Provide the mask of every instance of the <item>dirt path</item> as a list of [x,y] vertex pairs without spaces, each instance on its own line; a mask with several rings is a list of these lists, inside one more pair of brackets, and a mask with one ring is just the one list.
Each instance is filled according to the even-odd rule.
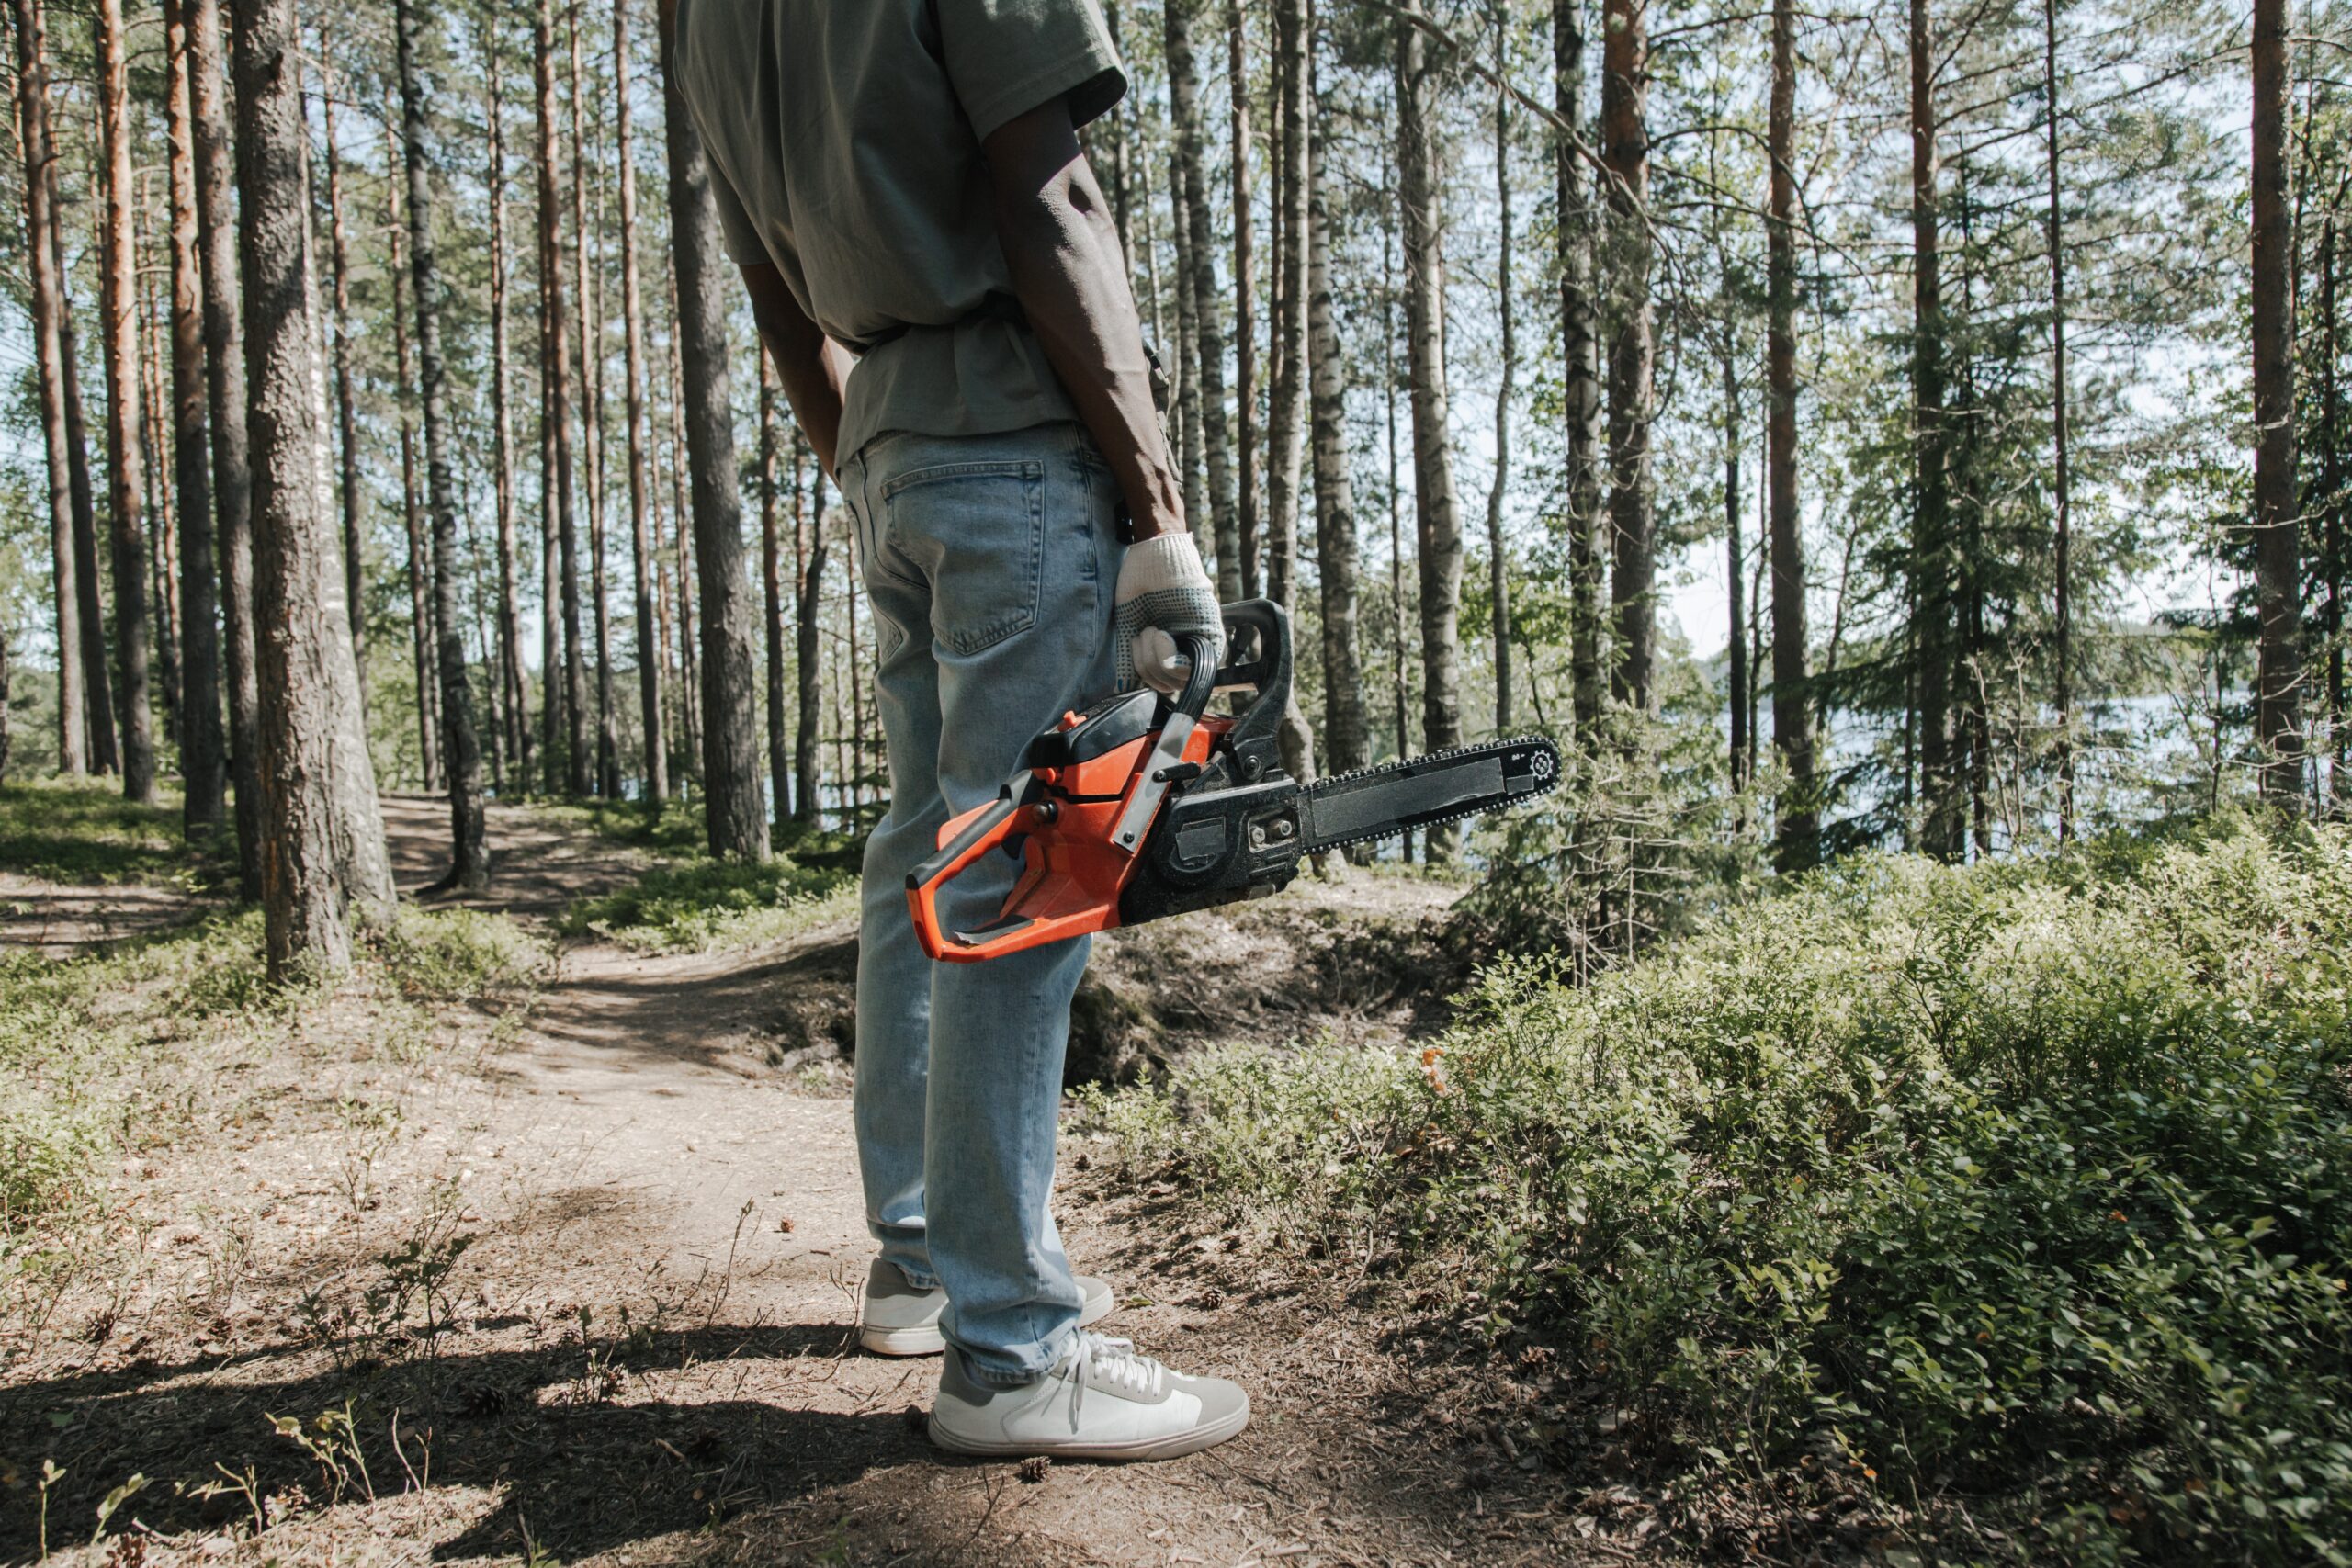
[[[250,1440],[266,1416],[329,1411],[356,1397],[378,1423],[393,1409],[392,1447],[365,1432],[377,1501],[294,1507],[253,1542],[203,1537],[253,1500],[155,1502],[143,1518],[199,1557],[357,1562],[511,1561],[538,1549],[566,1562],[1223,1564],[1553,1562],[1574,1556],[1594,1527],[1535,1472],[1503,1461],[1379,1342],[1396,1325],[1343,1304],[1339,1286],[1304,1297],[1214,1236],[1189,1236],[1079,1172],[1085,1150],[1065,1138],[1061,1223],[1074,1263],[1111,1279],[1124,1304],[1105,1325],[1180,1365],[1244,1379],[1259,1411],[1251,1431],[1213,1452],[1154,1467],[1054,1466],[1036,1476],[939,1454],[921,1434],[937,1363],[869,1358],[850,1342],[867,1258],[848,1102],[763,1066],[781,968],[820,934],[752,953],[647,957],[598,942],[569,947],[534,1008],[460,1067],[336,1087],[337,1102],[384,1103],[403,1132],[367,1156],[363,1183],[351,1180],[350,1138],[247,1148],[216,1201],[243,1205],[260,1233],[309,1237],[309,1253],[251,1245],[249,1306],[189,1337],[68,1359],[30,1392],[53,1424],[84,1422],[113,1472],[196,1477],[253,1451],[289,1476],[288,1446]],[[628,873],[628,859],[550,829],[545,841],[504,843],[500,903],[533,919]],[[441,825],[433,803],[392,800],[386,814],[405,888],[431,881]],[[448,1325],[421,1345],[353,1327],[405,1280]],[[333,1352],[287,1327],[345,1312]],[[468,1247],[438,1287],[426,1274],[455,1236]]]

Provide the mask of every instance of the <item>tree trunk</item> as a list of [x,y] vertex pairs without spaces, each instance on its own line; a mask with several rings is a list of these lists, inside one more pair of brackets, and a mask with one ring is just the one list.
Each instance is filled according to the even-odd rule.
[[168,0],[165,7],[172,270],[172,358],[175,483],[178,502],[182,628],[181,768],[185,783],[184,824],[189,837],[210,837],[225,825],[227,763],[221,716],[215,526],[211,493],[204,340],[202,262],[199,248],[187,18],[182,0]]
[[[1398,162],[1406,278],[1407,326],[1419,571],[1424,748],[1434,752],[1460,744],[1458,615],[1463,558],[1461,508],[1452,459],[1444,347],[1443,236],[1440,214],[1441,183],[1432,128],[1434,85],[1424,34],[1415,26],[1400,21],[1397,39]],[[1450,858],[1457,834],[1444,827],[1429,830],[1425,854],[1433,863]],[[1419,14],[1419,0],[1408,0],[1407,9]]]
[[[151,265],[139,268],[142,298],[141,314],[141,442],[151,459],[144,466],[147,581],[155,614],[155,688],[163,705],[164,741],[177,750],[182,744],[180,708],[182,671],[175,584],[177,558],[175,499],[161,470],[162,455],[172,448],[167,414],[172,397],[165,381],[170,374],[164,342],[164,310],[157,289],[158,269]],[[152,250],[152,230],[141,233],[140,251]],[[141,207],[142,219],[154,211],[152,206]]]
[[1654,707],[1656,525],[1650,428],[1656,401],[1650,241],[1647,232],[1649,152],[1645,117],[1649,77],[1646,28],[1648,0],[1605,0],[1601,98],[1602,137],[1618,284],[1617,327],[1609,353],[1609,525],[1615,553],[1611,592],[1619,644],[1611,689],[1617,700],[1645,712]]
[[[1602,406],[1594,249],[1595,215],[1581,159],[1566,134],[1554,144],[1556,196],[1555,258],[1560,278],[1564,367],[1563,403],[1566,442],[1565,484],[1569,550],[1571,690],[1578,739],[1589,746],[1602,710],[1600,593],[1603,559],[1600,528]],[[1580,0],[1553,0],[1554,110],[1566,124],[1580,128],[1585,124],[1585,40]]]
[[[1510,411],[1515,390],[1517,358],[1512,292],[1512,217],[1510,164],[1510,94],[1498,89],[1495,97],[1494,127],[1498,227],[1497,285],[1500,360],[1495,411],[1496,457],[1487,511],[1492,650],[1495,684],[1495,724],[1498,734],[1508,734],[1512,727],[1511,658],[1508,560],[1504,534],[1505,509],[1510,469]],[[1509,81],[1509,7],[1498,3],[1494,11],[1497,75]]]
[[[1744,492],[1741,467],[1741,412],[1736,357],[1738,346],[1729,327],[1732,304],[1727,251],[1724,299],[1727,322],[1721,378],[1724,413],[1724,491],[1729,628],[1726,650],[1729,716],[1729,780],[1735,795],[1746,788],[1750,670],[1747,658],[1744,578],[1745,554],[1742,521]],[[1743,803],[1738,820],[1744,831],[1747,816]]]
[[387,225],[390,249],[390,297],[397,383],[394,391],[399,424],[407,583],[411,608],[411,639],[416,695],[423,791],[436,794],[442,786],[438,694],[435,671],[438,637],[435,623],[435,593],[427,530],[416,467],[416,433],[411,400],[417,386],[412,345],[409,296],[413,274],[405,252],[406,226],[399,170],[403,160],[395,145],[400,119],[388,89],[385,107]]
[[1287,606],[1294,601],[1297,576],[1297,541],[1308,380],[1306,337],[1309,205],[1310,108],[1307,83],[1311,47],[1305,0],[1278,0],[1274,15],[1280,141],[1274,195],[1277,228],[1273,377],[1270,410],[1266,532],[1268,596]]
[[1768,130],[1770,172],[1768,242],[1768,461],[1770,504],[1768,523],[1772,588],[1772,715],[1775,748],[1788,777],[1777,815],[1776,863],[1782,873],[1805,869],[1817,858],[1818,810],[1815,801],[1814,724],[1809,699],[1807,583],[1798,500],[1795,353],[1795,186],[1793,169],[1793,0],[1773,0],[1772,82]]
[[218,558],[220,565],[229,719],[229,755],[239,854],[241,897],[260,899],[266,810],[261,780],[258,657],[254,619],[254,572],[245,364],[233,179],[233,152],[224,93],[220,0],[185,0],[188,30],[188,67],[194,123],[195,171],[205,289],[204,323]]
[[560,209],[560,146],[556,123],[555,47],[552,0],[539,0],[536,41],[543,354],[548,357],[543,387],[543,414],[551,432],[552,461],[544,482],[557,530],[564,668],[562,709],[565,790],[576,799],[589,795],[591,754],[586,726],[589,697],[582,621],[571,421],[571,321],[566,294],[566,262]]
[[2252,310],[2254,412],[2256,432],[2254,496],[2254,525],[2259,622],[2255,737],[2263,753],[2260,787],[2267,800],[2290,810],[2301,798],[2302,775],[2300,524],[2296,473],[2293,254],[2287,212],[2289,0],[2255,0],[2252,39]]
[[[636,641],[647,802],[658,813],[669,797],[669,783],[662,689],[662,663],[655,645],[654,547],[651,538],[646,451],[645,353],[636,232],[637,201],[633,163],[628,0],[614,0],[614,31],[616,90],[616,141],[625,346],[627,442],[630,506]],[[781,798],[786,773],[776,773],[776,788]]]
[[322,77],[321,88],[326,151],[333,307],[333,363],[335,383],[342,531],[346,604],[355,667],[361,672],[364,700],[367,660],[364,583],[366,526],[350,346],[349,240],[343,196],[340,150],[335,127],[336,96],[331,40],[323,14],[318,39]]
[[143,804],[154,799],[155,763],[149,691],[149,632],[141,487],[144,457],[140,409],[139,350],[135,326],[136,264],[127,63],[122,0],[98,0],[95,28],[102,156],[106,172],[101,263],[103,337],[107,387],[114,625],[120,679],[117,694],[124,797]]
[[48,239],[60,285],[60,365],[69,457],[69,485],[74,522],[75,580],[81,642],[85,724],[94,772],[119,774],[121,764],[105,605],[87,423],[80,381],[78,331],[70,291],[71,275],[66,266],[57,156],[49,163],[48,204],[53,220]]
[[453,830],[451,868],[441,886],[472,891],[487,885],[491,863],[485,838],[481,758],[460,618],[458,590],[460,572],[454,474],[450,458],[446,365],[440,337],[440,289],[433,221],[431,174],[426,148],[427,107],[417,67],[419,23],[416,0],[394,0],[410,243],[432,542],[435,632],[441,724]]
[[2057,0],[2044,0],[2044,91],[2047,134],[2047,232],[2052,300],[2054,597],[2054,686],[2059,806],[2059,841],[2063,846],[2072,839],[2075,822],[2075,767],[2073,729],[2070,446],[2064,231],[2061,206],[2061,148],[2056,62]]
[[344,742],[355,699],[339,607],[332,536],[318,511],[313,335],[309,311],[307,152],[292,0],[238,0],[235,33],[243,298],[251,315],[243,346],[250,386],[255,618],[270,634],[257,639],[260,728],[269,853],[264,857],[263,897],[269,975],[278,982],[340,972],[351,962],[351,915],[387,900],[389,886],[352,874],[369,859],[351,840],[373,820],[373,790],[364,751],[352,759]]
[[1347,366],[1333,308],[1329,254],[1330,221],[1323,172],[1324,140],[1317,135],[1311,146],[1308,219],[1307,355],[1312,383],[1317,554],[1320,581],[1320,634],[1324,697],[1324,740],[1329,765],[1337,773],[1364,767],[1371,759],[1358,643],[1357,530],[1346,427]]
[[28,258],[40,408],[47,462],[58,660],[58,746],[60,772],[72,778],[89,771],[87,705],[75,543],[74,474],[83,462],[69,445],[61,341],[65,307],[62,273],[53,243],[54,152],[51,143],[43,16],[38,0],[13,0],[17,74],[19,141],[24,152]]
[[1950,504],[1947,440],[1944,420],[1944,322],[1940,294],[1937,138],[1933,47],[1927,0],[1910,0],[1909,28],[1911,164],[1914,284],[1913,359],[1916,504],[1913,542],[1915,660],[1917,694],[1922,847],[1929,854],[1950,861],[1962,853],[1962,826],[1951,751]]
[[1251,135],[1249,109],[1248,39],[1242,0],[1226,0],[1231,141],[1230,160],[1235,311],[1237,502],[1240,597],[1257,597],[1261,591],[1261,482],[1258,464],[1256,321],[1257,277],[1252,228]]
[[1226,405],[1225,342],[1219,288],[1216,276],[1214,234],[1203,153],[1204,133],[1196,67],[1190,30],[1192,0],[1172,0],[1164,6],[1166,50],[1179,177],[1187,231],[1194,321],[1198,342],[1199,414],[1207,470],[1207,495],[1219,595],[1228,603],[1242,596],[1243,583],[1236,485]]
[[2352,733],[2346,729],[2345,616],[2345,479],[2342,464],[2341,396],[2337,379],[2340,348],[2337,309],[2340,225],[2332,215],[2325,227],[2322,261],[2325,343],[2324,408],[2325,412],[2328,462],[2324,540],[2327,604],[2324,626],[2328,651],[2326,704],[2331,740],[2329,810],[2341,818],[2352,805]]
[[594,643],[597,730],[595,779],[598,795],[610,799],[618,796],[618,740],[612,689],[604,496],[601,346],[603,321],[599,293],[592,286],[592,238],[602,227],[591,221],[587,193],[589,169],[594,162],[583,129],[585,85],[579,21],[579,0],[571,0],[567,12],[571,68],[571,190],[578,290],[577,329],[582,397],[582,478],[589,528],[589,580]]
[[[782,521],[777,501],[778,478],[776,380],[770,356],[759,355],[760,380],[759,429],[764,654],[764,697],[768,769],[773,793],[769,809],[775,834],[781,839],[790,817],[791,759],[786,712]],[[799,445],[795,441],[792,499],[797,511],[799,502]]]
[[681,771],[689,778],[699,782],[703,733],[695,607],[695,575],[690,555],[692,530],[687,492],[688,447],[684,435],[683,382],[674,273],[673,269],[669,301],[672,327],[669,361],[670,470],[672,479],[673,557],[677,595],[682,716],[685,753]]
[[1190,234],[1182,197],[1184,186],[1181,164],[1170,162],[1171,230],[1176,256],[1178,338],[1174,367],[1178,381],[1174,444],[1182,463],[1182,488],[1188,525],[1204,561],[1215,566],[1215,525],[1204,478],[1198,313],[1194,298]]
[[826,479],[820,465],[812,465],[805,530],[799,504],[796,501],[795,536],[797,583],[796,624],[797,697],[794,739],[797,818],[809,829],[820,824],[822,782],[820,744],[821,672],[819,617],[820,588],[826,568],[827,547],[824,501]]
[[532,761],[532,733],[527,715],[527,694],[522,660],[516,581],[518,543],[514,512],[514,482],[510,410],[511,386],[505,243],[505,193],[502,89],[503,69],[495,16],[485,16],[481,47],[488,85],[489,150],[485,182],[489,188],[493,459],[499,580],[497,619],[507,753],[520,786],[527,789]]
[[[1401,202],[1384,202],[1382,276],[1385,280],[1382,322],[1382,379],[1385,408],[1386,501],[1389,538],[1389,584],[1395,736],[1397,757],[1402,758],[1410,750],[1408,715],[1411,700],[1407,643],[1401,515],[1402,492],[1396,349],[1397,335],[1395,320],[1396,266],[1395,254],[1396,220]],[[1407,863],[1411,861],[1413,841],[1409,832],[1402,837],[1401,852]],[[1388,171],[1392,191],[1398,184],[1394,168]]]
[[664,73],[673,240],[678,301],[678,332],[702,616],[705,806],[709,848],[714,856],[763,860],[769,850],[767,817],[763,802],[754,705],[755,683],[729,385],[727,316],[718,275],[721,260],[716,208],[704,152],[669,65],[665,44]]

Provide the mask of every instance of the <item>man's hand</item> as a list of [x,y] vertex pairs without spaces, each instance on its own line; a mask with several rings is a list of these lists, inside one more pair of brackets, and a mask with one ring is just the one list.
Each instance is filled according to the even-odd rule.
[[1223,656],[1223,623],[1216,594],[1204,570],[1195,544],[1187,532],[1161,533],[1130,547],[1124,559],[1114,595],[1117,649],[1117,686],[1124,692],[1140,682],[1169,696],[1181,691],[1191,671],[1191,661],[1180,649],[1186,637],[1206,637],[1216,660]]
[[983,142],[999,236],[1017,299],[1058,378],[1120,485],[1136,541],[1185,531],[1182,497],[1152,400],[1148,360],[1115,227],[1077,138],[1066,103],[1059,98],[1007,121]]

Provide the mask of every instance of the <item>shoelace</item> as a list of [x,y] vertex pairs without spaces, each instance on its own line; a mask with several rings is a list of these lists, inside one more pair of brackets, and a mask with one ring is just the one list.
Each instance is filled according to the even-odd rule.
[[1071,1404],[1071,1432],[1078,1430],[1086,1388],[1092,1382],[1115,1385],[1156,1399],[1164,1388],[1167,1370],[1161,1362],[1136,1351],[1131,1339],[1116,1338],[1080,1330],[1069,1355],[1080,1360]]

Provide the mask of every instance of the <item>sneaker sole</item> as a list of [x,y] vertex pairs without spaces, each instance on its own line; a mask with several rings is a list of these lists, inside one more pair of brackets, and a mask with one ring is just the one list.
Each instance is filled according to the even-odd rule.
[[1054,1459],[1086,1460],[1111,1462],[1142,1462],[1177,1458],[1208,1449],[1238,1435],[1249,1424],[1251,1408],[1246,1398],[1240,1408],[1219,1421],[1165,1437],[1118,1443],[1089,1443],[1044,1439],[1027,1442],[967,1438],[944,1429],[934,1413],[927,1424],[929,1438],[938,1447],[960,1454],[998,1458],[1043,1456]]
[[[888,1357],[915,1357],[944,1354],[945,1344],[943,1335],[935,1324],[920,1327],[899,1329],[888,1329],[861,1325],[858,1342],[868,1352]],[[1086,1327],[1106,1317],[1116,1307],[1115,1296],[1104,1295],[1092,1308],[1082,1307],[1077,1325]]]

